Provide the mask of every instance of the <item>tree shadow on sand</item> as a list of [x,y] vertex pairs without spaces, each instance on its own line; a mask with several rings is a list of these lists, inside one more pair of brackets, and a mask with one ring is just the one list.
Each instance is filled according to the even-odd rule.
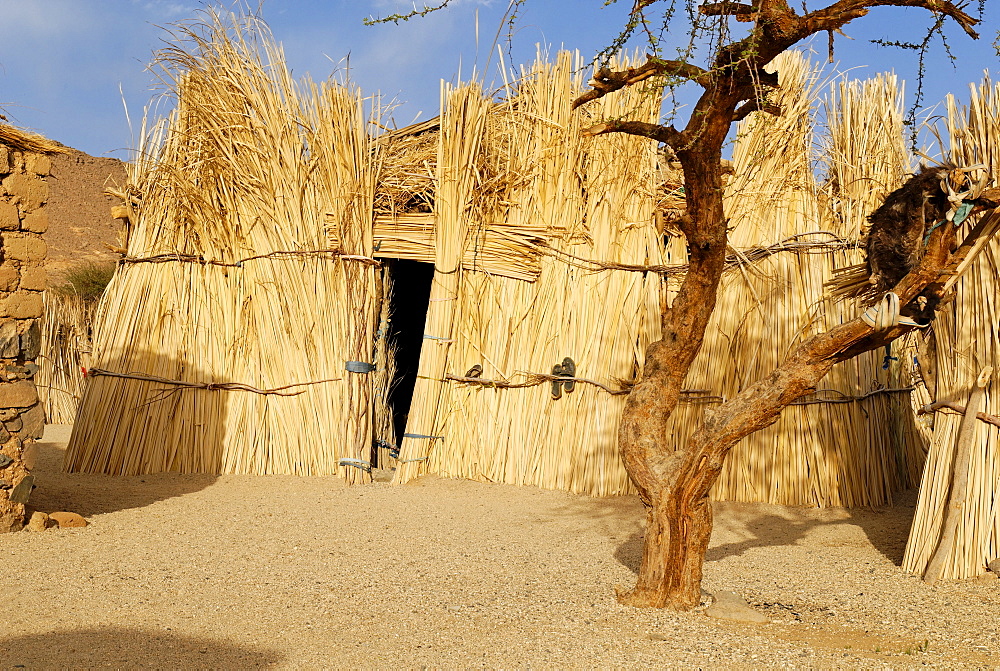
[[254,649],[212,639],[179,634],[169,631],[154,631],[110,626],[104,627],[59,631],[5,638],[0,638],[0,662],[6,668],[160,668],[266,668],[275,666],[283,660],[274,650]]
[[69,425],[46,427],[46,436],[37,444],[38,454],[33,472],[36,486],[28,503],[28,509],[46,512],[66,510],[78,513],[85,517],[135,508],[141,508],[158,501],[200,491],[208,487],[218,479],[216,475],[163,473],[134,476],[115,476],[80,473],[65,473],[62,468]]
[[[706,555],[706,561],[711,562],[743,554],[752,549],[762,547],[778,547],[808,543],[807,536],[822,527],[834,525],[859,526],[875,549],[897,566],[901,565],[913,512],[912,496],[907,492],[895,506],[878,509],[827,509],[780,507],[763,504],[746,504],[727,502],[714,502],[715,521],[711,545]],[[640,528],[618,547],[614,556],[624,566],[637,573],[641,562],[644,531]],[[846,545],[854,545],[857,541],[845,537],[841,542]],[[839,542],[835,538],[826,543],[835,545]]]
[[[195,383],[220,382],[188,360],[131,349],[106,355],[93,366],[113,373],[88,377],[75,428],[87,427],[72,439],[79,441],[76,452],[67,455],[70,426],[47,426],[45,435],[38,445],[34,469],[36,487],[28,503],[28,508],[45,512],[67,510],[87,516],[146,506],[157,501],[200,491],[215,482],[222,463],[228,398],[226,394],[245,392],[199,389],[167,383],[172,379]],[[118,377],[116,373],[157,378],[164,382]],[[127,476],[103,474],[124,471],[145,473]],[[196,469],[199,473],[179,473]]]

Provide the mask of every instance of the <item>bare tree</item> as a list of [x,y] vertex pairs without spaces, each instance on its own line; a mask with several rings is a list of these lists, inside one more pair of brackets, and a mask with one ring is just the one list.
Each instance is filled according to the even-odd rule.
[[[680,7],[676,0],[634,0],[627,27],[603,56],[615,52],[635,33],[647,35],[654,53],[643,66],[620,71],[599,67],[590,90],[574,101],[574,108],[632,85],[652,86],[657,95],[666,87],[690,81],[702,90],[684,127],[627,120],[610,120],[587,129],[588,134],[624,133],[646,137],[669,146],[682,166],[688,210],[678,223],[689,247],[689,269],[670,307],[662,313],[662,337],[647,348],[644,374],[627,399],[618,438],[624,464],[648,511],[641,568],[634,588],[618,595],[622,603],[644,607],[693,608],[699,604],[702,567],[712,531],[712,512],[708,496],[731,448],[742,438],[775,422],[783,408],[812,390],[835,364],[890,342],[914,328],[898,324],[877,331],[860,317],[800,343],[774,372],[706,414],[702,423],[683,446],[667,442],[667,423],[678,402],[683,382],[700,348],[716,302],[727,253],[727,222],[723,209],[722,150],[732,124],[754,112],[782,113],[768,102],[768,92],[777,86],[778,76],[764,69],[776,56],[814,34],[828,33],[832,47],[833,35],[877,6],[922,8],[931,14],[933,33],[950,20],[975,40],[978,20],[966,12],[967,3],[938,0],[840,0],[811,12],[804,1],[798,11],[785,0],[757,0],[748,4],[731,0]],[[921,260],[892,288],[901,305],[942,292],[946,279],[971,251],[977,232],[957,245],[954,226],[939,226],[927,237]],[[659,57],[659,30],[684,21],[691,37],[686,57],[669,59]],[[705,53],[704,68],[693,62],[698,53]],[[515,10],[526,0],[513,0]]]

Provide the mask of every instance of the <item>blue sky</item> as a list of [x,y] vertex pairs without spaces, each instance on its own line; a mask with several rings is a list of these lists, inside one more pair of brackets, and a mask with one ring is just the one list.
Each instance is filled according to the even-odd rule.
[[[0,106],[11,122],[92,154],[128,158],[128,147],[133,145],[122,96],[136,126],[144,108],[157,93],[157,83],[145,67],[166,36],[162,26],[191,17],[203,3],[187,0],[0,0]],[[334,0],[264,0],[261,13],[283,45],[292,71],[322,79],[349,63],[352,80],[367,94],[378,92],[398,103],[393,120],[400,126],[436,115],[440,80],[470,75],[475,65],[494,76],[498,60],[490,49],[508,0],[457,0],[452,8],[405,24],[365,27],[363,18],[407,9],[412,3],[383,0],[370,2]],[[528,0],[514,37],[513,56],[518,63],[530,60],[537,44],[578,49],[588,57],[614,37],[632,3],[625,0],[604,8],[602,0]],[[913,94],[917,60],[911,53],[874,46],[870,39],[918,40],[929,19],[926,10],[880,8],[845,29],[851,40],[837,36],[834,53],[840,68],[859,78],[892,69],[907,80],[908,94]],[[980,82],[986,69],[997,79],[1000,63],[993,43],[1000,25],[1000,1],[987,0],[981,39],[975,43],[960,31],[951,30],[950,44],[959,61],[953,66],[938,46],[928,59],[927,103],[938,102],[949,91],[965,98],[969,82]],[[821,60],[826,58],[826,38],[814,45]]]

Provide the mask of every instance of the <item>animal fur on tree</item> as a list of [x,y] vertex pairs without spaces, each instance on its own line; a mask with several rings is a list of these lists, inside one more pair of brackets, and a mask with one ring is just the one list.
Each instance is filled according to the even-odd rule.
[[[870,227],[866,242],[866,272],[869,278],[871,290],[865,293],[876,300],[897,284],[918,264],[924,253],[926,236],[934,227],[949,224],[958,216],[962,218],[995,206],[996,190],[984,191],[979,190],[966,201],[957,198],[949,199],[949,185],[952,193],[971,184],[970,170],[952,166],[936,166],[923,169],[886,197],[882,205],[868,217]],[[903,307],[900,312],[922,324],[929,323],[939,302],[935,296],[923,291],[918,299]],[[963,202],[968,202],[968,209],[960,209]]]
[[[897,326],[876,333],[860,318],[803,341],[773,373],[711,411],[683,446],[668,442],[667,421],[677,404],[684,379],[701,346],[725,268],[728,223],[723,210],[722,149],[732,124],[754,112],[782,113],[768,101],[768,89],[777,85],[778,76],[763,69],[779,54],[812,35],[826,32],[830,37],[877,6],[925,8],[934,18],[951,20],[975,40],[978,20],[964,11],[967,3],[942,0],[840,0],[809,12],[806,3],[766,0],[698,4],[690,0],[685,12],[666,0],[634,0],[627,26],[609,52],[621,47],[630,35],[645,31],[655,52],[643,66],[620,71],[598,68],[591,89],[574,101],[574,108],[629,86],[641,85],[657,91],[680,82],[691,82],[703,90],[684,127],[622,119],[605,121],[584,131],[590,135],[625,133],[646,137],[670,147],[682,165],[688,214],[676,222],[689,244],[689,269],[671,305],[662,312],[662,338],[649,346],[641,381],[633,387],[627,400],[619,430],[619,446],[626,469],[648,511],[641,566],[635,587],[618,595],[622,603],[643,607],[668,607],[685,611],[699,605],[703,562],[712,530],[712,513],[708,495],[731,448],[744,436],[775,422],[784,406],[812,391],[834,364],[893,341],[913,327]],[[919,262],[893,287],[903,306],[933,285],[971,249],[966,243],[955,248],[955,227],[944,225],[931,231]],[[683,59],[661,59],[650,13],[663,6],[662,26],[692,15],[690,54],[709,45],[713,52],[705,68]],[[426,9],[382,19],[394,21],[434,11]],[[512,0],[514,10],[527,0]],[[729,25],[736,20],[749,27]]]

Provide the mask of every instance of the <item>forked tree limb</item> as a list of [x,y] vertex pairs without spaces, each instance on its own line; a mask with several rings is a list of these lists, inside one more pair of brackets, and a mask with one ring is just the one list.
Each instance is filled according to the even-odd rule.
[[[708,411],[702,424],[692,435],[684,448],[674,453],[658,452],[641,455],[650,466],[636,483],[645,500],[654,501],[676,482],[689,482],[692,497],[705,497],[714,483],[729,451],[740,439],[777,421],[781,411],[796,399],[815,390],[815,386],[835,364],[889,343],[913,328],[899,325],[883,332],[876,332],[859,317],[810,338],[798,345],[772,373],[719,406]],[[913,300],[956,262],[949,252],[955,232],[944,226],[935,230],[929,238],[926,252],[919,265],[900,281],[894,289],[903,305]]]

